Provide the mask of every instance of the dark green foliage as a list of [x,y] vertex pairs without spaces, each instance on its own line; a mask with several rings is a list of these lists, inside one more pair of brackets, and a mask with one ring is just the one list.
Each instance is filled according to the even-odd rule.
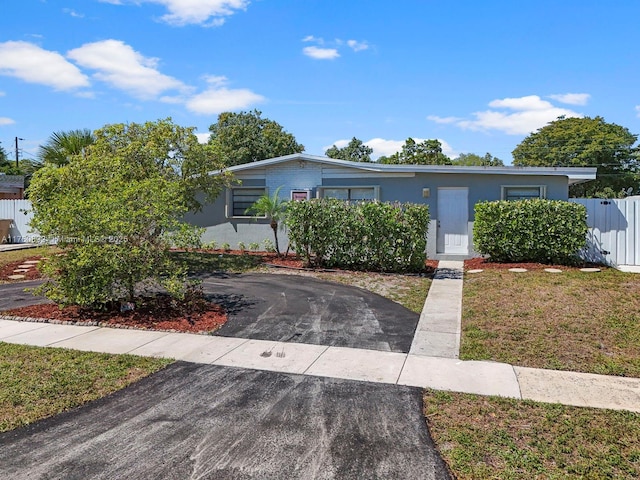
[[365,144],[354,136],[347,146],[340,148],[334,145],[325,151],[325,155],[331,158],[357,162],[371,162],[371,154],[373,153],[373,149]]
[[289,240],[295,251],[310,265],[361,270],[370,270],[394,272],[419,271],[423,269],[426,256],[426,237],[429,220],[428,206],[424,205],[366,202],[350,203],[334,199],[324,199],[290,203],[287,212],[287,225],[289,229]]
[[387,164],[429,165],[451,165],[451,160],[442,151],[442,146],[439,140],[435,139],[429,139],[418,143],[412,138],[408,138],[403,146],[401,151],[393,154],[387,157],[383,156],[378,159],[378,163]]
[[250,112],[224,112],[219,115],[217,121],[209,127],[211,134],[209,141],[212,153],[227,166],[238,165],[286,155],[304,151],[304,146],[298,143],[293,135],[286,131],[281,125],[274,121],[266,118],[261,118],[261,111],[255,110]]
[[474,244],[476,251],[484,255],[489,255],[491,260],[501,262],[533,262],[563,264],[575,263],[579,251],[585,246],[587,229],[586,216],[586,209],[583,205],[562,201],[536,199],[534,200],[482,202],[475,205]]
[[566,118],[561,117],[526,137],[513,151],[513,164],[517,166],[590,167],[597,167],[597,180],[570,186],[570,197],[619,197],[638,192],[639,176],[638,159],[638,148],[634,146],[638,137],[626,128],[612,123],[608,123],[601,117]]

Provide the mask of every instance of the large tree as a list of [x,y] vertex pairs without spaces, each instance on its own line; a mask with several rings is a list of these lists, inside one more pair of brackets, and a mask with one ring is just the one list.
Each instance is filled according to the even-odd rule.
[[460,166],[505,166],[502,160],[487,153],[483,156],[471,153],[467,154],[461,153],[458,157],[452,160],[452,164]]
[[515,166],[542,166],[565,167],[592,166],[597,168],[597,177],[595,181],[570,187],[570,195],[574,197],[603,197],[622,196],[628,192],[638,193],[639,177],[638,150],[634,146],[638,136],[630,132],[627,128],[611,123],[606,123],[603,117],[568,118],[560,117],[527,137],[512,151]]
[[349,144],[344,147],[340,148],[334,145],[325,151],[325,155],[331,158],[357,162],[371,162],[371,154],[373,153],[373,149],[362,142],[362,140],[353,137]]
[[429,139],[418,143],[412,138],[408,138],[402,147],[401,151],[389,156],[383,156],[378,159],[378,163],[391,164],[436,165],[451,165],[451,160],[442,151],[442,144],[436,139]]
[[38,157],[41,163],[59,166],[68,164],[72,157],[80,154],[95,141],[95,137],[91,130],[87,129],[77,129],[77,130],[53,132],[45,144],[40,146]]
[[235,113],[231,112],[223,112],[218,117],[217,123],[211,125],[209,129],[211,134],[209,142],[215,153],[226,166],[232,166],[300,152],[304,151],[304,146],[298,143],[293,135],[285,131],[281,125],[274,121],[266,118],[261,118],[261,111],[256,111]]
[[45,265],[45,271],[53,281],[46,283],[42,290],[48,297],[59,303],[101,307],[116,302],[135,302],[142,285],[160,284],[172,294],[179,297],[185,293],[184,271],[172,259],[168,249],[174,245],[197,244],[199,236],[197,230],[183,221],[184,214],[199,207],[203,198],[198,192],[204,191],[205,197],[213,198],[219,193],[224,177],[201,174],[223,167],[213,161],[190,128],[179,127],[168,119],[155,122],[109,125],[95,132],[96,141],[81,154],[72,156],[68,164],[59,167],[49,164],[35,173],[29,190],[34,212],[32,225],[42,236],[57,239],[63,255],[51,257]]

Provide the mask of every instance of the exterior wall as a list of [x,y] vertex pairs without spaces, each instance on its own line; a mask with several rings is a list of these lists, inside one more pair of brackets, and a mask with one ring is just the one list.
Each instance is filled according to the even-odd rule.
[[[312,198],[317,196],[317,186],[380,186],[380,201],[393,201],[429,204],[431,219],[428,235],[428,256],[433,259],[436,255],[438,207],[437,202],[438,187],[468,187],[468,234],[469,256],[474,256],[472,235],[475,203],[482,201],[501,200],[502,186],[545,186],[547,199],[568,200],[567,177],[493,174],[451,174],[447,173],[389,174],[363,171],[306,161],[295,160],[243,172],[238,177],[244,186],[266,186],[269,193],[281,186],[280,197],[289,200],[291,190],[310,190]],[[255,220],[251,218],[227,218],[225,214],[227,196],[224,191],[214,203],[206,206],[200,214],[187,216],[191,223],[205,228],[203,242],[215,241],[219,245],[227,242],[234,249],[240,241],[247,245],[254,242],[262,244],[265,239],[273,240],[273,234],[266,220]],[[282,230],[279,234],[281,249],[286,249],[288,242],[286,231]],[[429,197],[423,197],[423,189],[429,189]]]
[[33,213],[31,210],[31,202],[28,200],[0,200],[0,219],[8,219],[12,220],[11,226],[9,232],[9,238],[0,238],[0,243],[36,243],[40,241],[40,236],[29,228],[29,223],[33,217]]

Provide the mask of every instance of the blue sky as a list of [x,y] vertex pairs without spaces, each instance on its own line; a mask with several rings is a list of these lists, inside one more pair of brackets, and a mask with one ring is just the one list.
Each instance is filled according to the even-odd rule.
[[51,133],[81,128],[95,129],[109,123],[140,122],[169,117],[182,126],[192,126],[205,135],[220,111],[262,110],[263,116],[281,123],[310,153],[320,155],[332,144],[344,145],[354,135],[374,148],[374,156],[396,152],[407,137],[440,139],[448,155],[489,152],[510,163],[512,150],[527,135],[559,116],[600,116],[640,134],[640,28],[640,2],[635,0],[401,1],[353,0],[5,0],[0,18],[0,142],[12,156],[15,136],[23,138],[19,145],[25,158],[33,158]]

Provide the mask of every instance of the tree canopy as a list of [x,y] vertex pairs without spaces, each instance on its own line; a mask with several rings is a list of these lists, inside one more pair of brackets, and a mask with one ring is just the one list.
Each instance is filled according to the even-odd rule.
[[479,155],[471,153],[468,154],[462,153],[456,158],[452,160],[452,165],[465,166],[504,166],[503,161],[487,152],[483,157]]
[[250,112],[235,113],[231,112],[224,112],[219,115],[216,123],[209,127],[210,134],[209,144],[220,160],[227,166],[237,165],[300,152],[304,151],[304,146],[298,143],[293,135],[285,131],[281,125],[274,121],[266,118],[261,118],[261,111],[255,110]]
[[570,196],[603,197],[623,196],[627,192],[638,193],[638,149],[634,145],[638,137],[626,128],[612,123],[607,123],[602,117],[567,118],[560,117],[527,137],[512,151],[515,166],[542,166],[565,167],[588,166],[597,167],[597,177],[594,181],[570,187]]
[[95,141],[95,135],[88,129],[77,129],[77,130],[53,132],[45,144],[40,146],[38,157],[41,163],[45,163],[60,166],[68,164],[72,156],[80,154]]
[[362,140],[353,137],[347,146],[340,148],[334,145],[325,151],[325,155],[331,158],[359,162],[371,162],[371,154],[373,153],[373,149],[362,142]]
[[67,164],[59,167],[49,164],[34,174],[29,191],[34,213],[32,225],[42,236],[56,239],[64,255],[52,257],[45,265],[46,273],[54,280],[43,287],[44,293],[54,301],[96,307],[119,301],[132,301],[142,282],[162,285],[172,294],[179,296],[184,293],[184,273],[168,254],[171,246],[197,244],[199,237],[195,228],[183,221],[184,213],[199,208],[202,197],[195,195],[202,189],[208,198],[215,198],[226,177],[204,175],[200,173],[222,168],[212,161],[206,146],[199,144],[192,128],[179,127],[167,119],[156,122],[108,125],[95,132],[95,142],[81,154],[73,155]]
[[388,156],[383,156],[378,159],[378,163],[391,164],[408,164],[431,165],[451,165],[451,160],[446,155],[442,153],[442,144],[436,139],[431,139],[425,140],[419,143],[412,138],[408,138],[402,147],[401,151]]

